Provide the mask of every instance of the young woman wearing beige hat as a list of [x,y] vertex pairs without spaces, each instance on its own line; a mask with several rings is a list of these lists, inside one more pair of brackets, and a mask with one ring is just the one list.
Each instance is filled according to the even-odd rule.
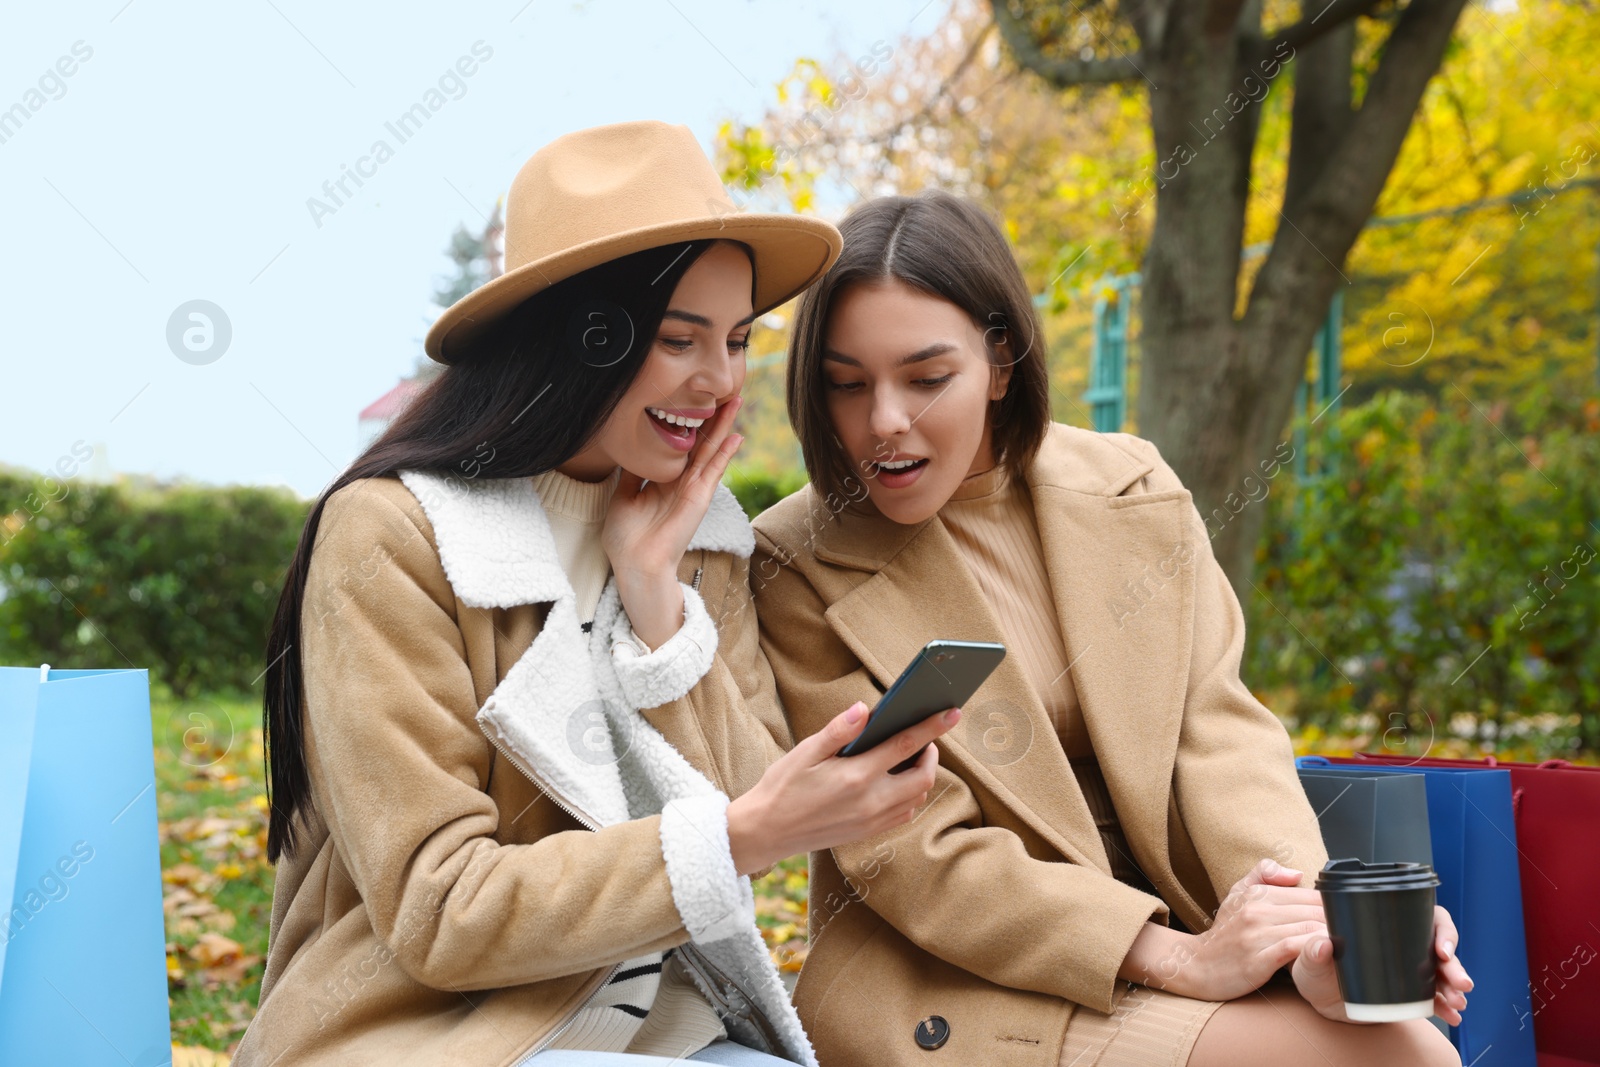
[[[930,638],[1005,642],[1009,652],[946,738],[930,802],[912,823],[811,857],[811,950],[794,998],[823,1062],[888,1067],[939,1062],[1027,1067],[1249,1067],[1290,1064],[1429,1067],[1459,1063],[1446,1037],[1420,1019],[1366,1027],[1345,1022],[1318,895],[1306,885],[1326,859],[1316,819],[1297,781],[1286,730],[1240,681],[1242,613],[1189,494],[1149,441],[1052,424],[1045,347],[1027,287],[999,229],[977,206],[944,193],[870,200],[844,220],[842,256],[801,300],[791,339],[788,402],[812,484],[759,517],[753,578],[764,646],[796,738],[826,729],[832,707],[887,686]],[[1472,983],[1453,954],[1454,926],[1439,909],[1436,1014],[1456,1023]]]
[[865,719],[857,704],[793,752],[758,641],[747,578],[754,536],[721,477],[740,439],[731,433],[752,320],[810,284],[838,254],[838,231],[816,219],[734,213],[712,167],[686,128],[641,121],[572,133],[539,150],[517,175],[508,199],[506,273],[450,307],[428,334],[425,350],[448,367],[315,503],[291,565],[269,639],[265,711],[272,795],[268,855],[279,864],[261,1006],[234,1059],[237,1065],[625,1065],[678,1059],[729,1064],[816,1063],[755,924],[749,876],[790,854],[840,844],[909,820],[934,778],[932,746],[908,774],[886,771],[949,727],[939,720],[855,760],[834,756]]

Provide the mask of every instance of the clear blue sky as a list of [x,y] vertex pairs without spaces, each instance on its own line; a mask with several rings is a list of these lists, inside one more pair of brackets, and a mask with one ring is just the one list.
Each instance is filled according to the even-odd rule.
[[[932,31],[947,12],[945,0],[820,0],[783,3],[740,0],[622,0],[330,5],[298,0],[241,0],[237,3],[104,0],[95,3],[10,5],[0,46],[0,288],[6,328],[0,343],[0,462],[47,470],[82,442],[105,445],[112,469],[217,482],[284,484],[311,496],[356,454],[356,413],[412,367],[433,314],[430,293],[451,268],[442,251],[458,222],[477,226],[523,162],[538,146],[573,128],[651,117],[690,125],[707,149],[721,119],[759,117],[797,56],[865,55],[876,41]],[[228,349],[212,363],[185,363],[167,344],[169,318],[188,300],[209,300],[224,311],[233,331]],[[398,145],[383,125],[417,102],[478,42],[493,52],[414,136]],[[343,206],[317,224],[306,203],[382,136],[396,151]],[[28,118],[2,120],[18,104]]]

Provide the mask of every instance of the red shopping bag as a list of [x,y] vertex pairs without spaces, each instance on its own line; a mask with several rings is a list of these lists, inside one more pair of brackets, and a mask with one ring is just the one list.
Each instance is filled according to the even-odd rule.
[[1533,764],[1496,761],[1492,756],[1482,761],[1364,754],[1332,762],[1445,767],[1497,767],[1511,773],[1530,983],[1530,1017],[1523,1021],[1533,1026],[1540,1067],[1583,1067],[1600,1064],[1600,899],[1600,781],[1600,767],[1578,767],[1560,759]]

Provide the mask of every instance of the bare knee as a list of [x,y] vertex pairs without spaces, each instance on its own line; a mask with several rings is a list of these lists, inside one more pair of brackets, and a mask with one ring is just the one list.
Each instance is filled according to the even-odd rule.
[[1387,1067],[1461,1067],[1461,1060],[1447,1037],[1426,1020],[1370,1025],[1327,1020],[1291,990],[1271,989],[1221,1005],[1202,1030],[1188,1060],[1189,1067],[1278,1067],[1290,1063],[1316,1067]]
[[1448,1037],[1427,1020],[1412,1020],[1401,1023],[1387,1024],[1396,1032],[1396,1041],[1403,1045],[1405,1058],[1394,1061],[1414,1064],[1418,1067],[1461,1067],[1462,1060]]
[[1337,1064],[1403,1064],[1407,1067],[1462,1067],[1459,1055],[1447,1036],[1424,1018],[1401,1022],[1370,1025],[1350,1023],[1327,1023],[1328,1027],[1338,1031],[1343,1039],[1339,1042],[1341,1055],[1332,1057]]

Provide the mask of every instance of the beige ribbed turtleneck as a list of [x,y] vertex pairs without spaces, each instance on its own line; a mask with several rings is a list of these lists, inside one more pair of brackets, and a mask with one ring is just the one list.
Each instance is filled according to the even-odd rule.
[[1045,707],[1093,815],[1115,877],[1138,888],[1153,892],[1134,862],[1082,718],[1081,707],[1068,668],[1069,662],[1037,525],[1033,497],[1026,483],[1011,478],[1005,466],[998,465],[965,479],[939,514],[997,617],[1005,643]]
[[1070,759],[1094,755],[1078,712],[1078,700],[1072,681],[1030,494],[1025,483],[1014,484],[1003,464],[966,478],[939,514],[1000,620],[1008,647],[1043,702]]

